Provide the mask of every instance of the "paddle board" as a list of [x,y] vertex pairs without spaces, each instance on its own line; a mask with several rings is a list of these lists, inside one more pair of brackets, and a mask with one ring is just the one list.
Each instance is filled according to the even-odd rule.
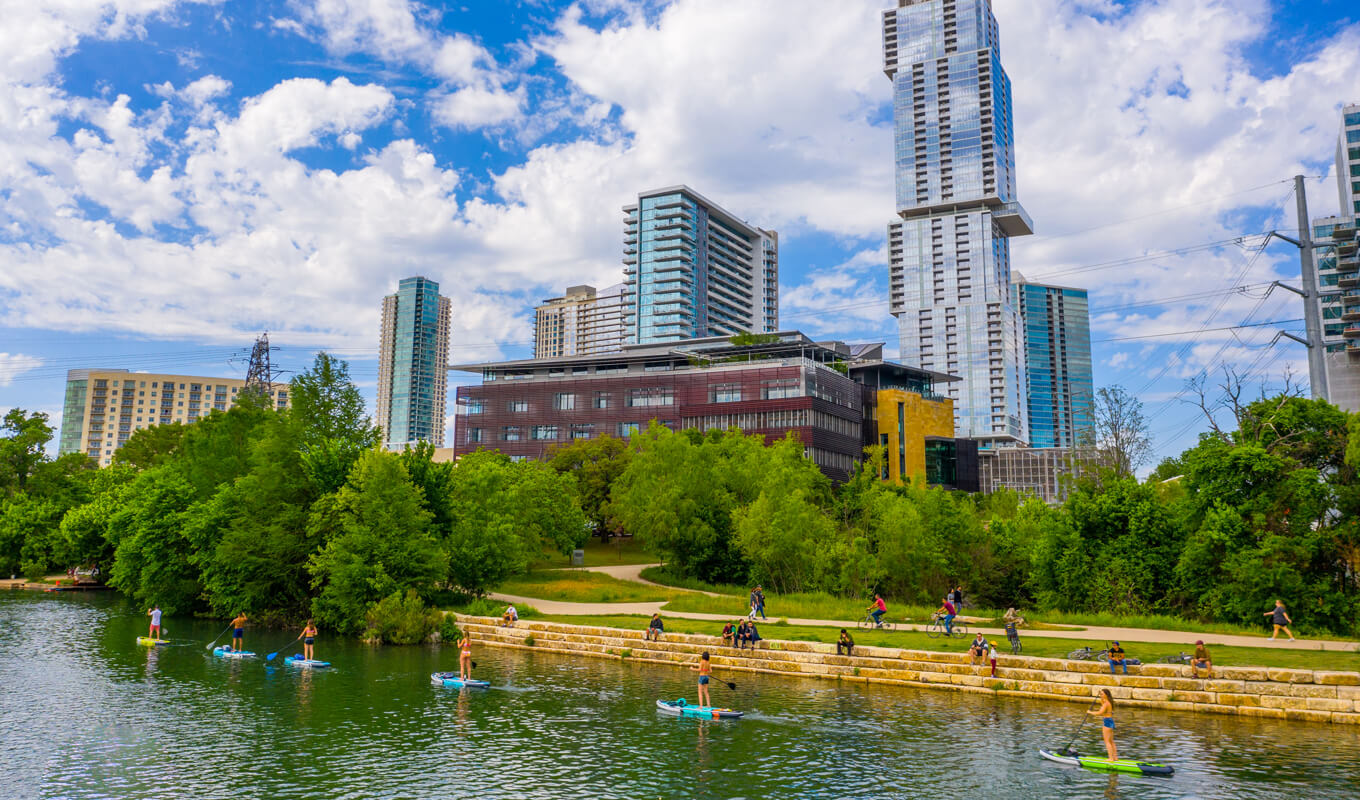
[[215,656],[226,658],[243,658],[254,657],[257,655],[254,652],[246,651],[237,652],[230,649],[226,646],[219,646],[212,651]]
[[146,646],[163,646],[169,644],[169,640],[155,639],[145,636],[140,636],[136,638],[138,644]]
[[1043,758],[1059,763],[1100,771],[1111,771],[1137,774],[1171,776],[1175,770],[1170,766],[1129,759],[1121,759],[1114,761],[1104,758],[1081,755],[1071,750],[1051,751],[1040,748],[1040,753]]
[[475,688],[487,688],[491,685],[486,681],[471,679],[464,680],[455,673],[432,673],[431,678],[432,684],[437,686],[454,687],[460,688],[464,687]]
[[743,717],[743,712],[725,708],[691,705],[682,698],[676,701],[657,700],[656,704],[658,709],[666,713],[686,717],[717,719],[733,719]]
[[299,656],[289,656],[284,659],[285,663],[292,666],[317,668],[330,667],[330,662],[311,659],[306,659]]

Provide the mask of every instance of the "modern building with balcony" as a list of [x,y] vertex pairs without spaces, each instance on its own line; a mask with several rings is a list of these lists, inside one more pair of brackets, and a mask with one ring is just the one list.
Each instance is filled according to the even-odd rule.
[[1015,271],[1014,300],[1022,321],[1031,448],[1070,448],[1087,443],[1095,427],[1092,413],[1094,399],[1088,293],[1083,289],[1030,282]]
[[397,450],[422,441],[438,446],[443,445],[447,396],[447,372],[451,318],[451,299],[439,295],[439,283],[417,275],[400,280],[397,293],[383,297],[380,336],[376,421],[382,432],[384,447]]
[[[243,379],[143,373],[120,369],[77,369],[68,371],[59,443],[59,454],[83,453],[103,467],[111,464],[115,453],[136,431],[157,425],[174,423],[191,424],[216,411],[227,411],[237,403],[247,385]],[[268,404],[281,409],[289,406],[289,385],[275,382],[269,390]]]
[[1343,409],[1352,412],[1360,411],[1360,234],[1354,217],[1332,217],[1313,221],[1313,236],[1316,244],[1323,245],[1315,251],[1323,328],[1324,357],[1329,401]]
[[1032,223],[1016,198],[1011,85],[1000,59],[998,27],[989,0],[900,0],[882,15],[884,71],[893,84],[897,219],[889,224],[890,310],[898,318],[901,361],[961,378],[946,389],[954,402],[957,435],[977,439],[984,449],[1029,442],[1025,357],[1019,315],[1011,290],[1010,238],[1032,233]]
[[772,333],[778,330],[778,233],[752,226],[682,184],[639,194],[637,203],[625,206],[624,268],[624,327],[630,343],[649,344],[746,333]]
[[569,286],[563,296],[546,300],[535,308],[534,358],[552,358],[619,351],[626,341],[626,332],[624,326],[624,284],[620,283],[598,291],[592,285]]
[[740,430],[772,441],[793,432],[803,444],[807,456],[835,481],[847,480],[868,444],[880,444],[892,453],[885,478],[953,476],[957,483],[976,482],[976,470],[959,480],[950,401],[936,392],[936,385],[953,381],[951,377],[882,360],[882,345],[852,346],[839,342],[817,343],[797,332],[779,332],[757,343],[737,345],[728,337],[711,337],[674,343],[626,345],[620,353],[462,365],[451,368],[482,375],[482,384],[458,387],[455,453],[460,456],[481,449],[498,450],[516,459],[545,459],[554,447],[606,435],[626,439],[654,422],[674,430]]

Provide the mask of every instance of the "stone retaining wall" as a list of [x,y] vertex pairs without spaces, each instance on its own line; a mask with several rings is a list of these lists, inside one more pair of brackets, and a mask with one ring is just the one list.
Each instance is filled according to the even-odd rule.
[[1000,655],[996,678],[990,677],[990,667],[973,666],[966,655],[857,645],[855,657],[837,656],[833,644],[765,639],[757,651],[740,651],[724,646],[718,636],[666,633],[661,642],[647,642],[640,631],[525,620],[510,628],[500,626],[498,619],[457,615],[458,622],[478,644],[595,657],[689,666],[707,649],[716,670],[766,673],[947,690],[996,693],[1011,696],[1089,703],[1098,690],[1106,687],[1121,705],[1199,712],[1360,725],[1360,673],[1245,667],[1215,667],[1213,679],[1193,678],[1191,668],[1181,665],[1133,665],[1130,675],[1110,675],[1106,663]]

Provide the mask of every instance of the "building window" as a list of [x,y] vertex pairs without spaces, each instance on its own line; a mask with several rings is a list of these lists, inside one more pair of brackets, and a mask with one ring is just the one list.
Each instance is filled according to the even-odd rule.
[[521,437],[521,430],[519,426],[503,426],[501,433],[501,441],[520,441]]
[[508,411],[514,413],[527,413],[529,409],[529,405],[527,400],[511,400],[507,405]]
[[762,399],[777,399],[792,398],[801,396],[799,380],[795,378],[768,380],[762,382]]
[[617,434],[619,438],[629,438],[639,430],[639,423],[635,422],[622,422],[617,424]]
[[479,443],[483,442],[483,428],[468,428],[467,442],[472,443]]
[[672,389],[668,387],[649,387],[629,390],[627,401],[628,407],[645,407],[668,406],[673,405],[674,397]]
[[484,400],[478,399],[473,400],[468,400],[466,404],[467,414],[471,415],[484,413]]
[[742,400],[742,394],[741,385],[736,383],[714,385],[710,390],[710,402],[716,403],[739,402]]
[[594,409],[606,409],[610,407],[610,393],[606,392],[596,392],[594,396],[593,405]]
[[558,393],[554,395],[554,408],[558,410],[574,410],[576,395],[573,393]]
[[572,426],[570,435],[572,440],[588,439],[592,437],[594,426],[593,424],[580,424]]

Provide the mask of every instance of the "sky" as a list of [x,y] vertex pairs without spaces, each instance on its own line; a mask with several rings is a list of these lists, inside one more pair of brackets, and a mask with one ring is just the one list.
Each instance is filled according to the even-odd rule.
[[[513,0],[446,3],[405,0],[77,0],[0,3],[0,405],[60,415],[66,369],[98,367],[242,378],[253,338],[268,330],[277,367],[301,371],[322,347],[344,358],[370,402],[375,395],[380,300],[403,276],[427,275],[453,298],[452,363],[531,355],[532,306],[574,284],[609,285],[622,280],[622,209],[640,191],[684,182],[753,224],[780,232],[781,326],[821,338],[884,342],[897,351],[896,323],[887,311],[886,229],[894,209],[890,83],[882,71],[880,13],[887,0]],[[1337,212],[1334,157],[1341,104],[1360,101],[1360,12],[1342,0],[994,0],[1004,65],[1013,83],[1018,196],[1035,222],[1036,235],[1011,241],[1013,267],[1030,279],[1089,289],[1096,386],[1121,386],[1142,399],[1159,458],[1181,452],[1206,426],[1186,391],[1187,380],[1232,367],[1269,392],[1291,372],[1306,385],[1305,350],[1274,333],[1303,331],[1299,298],[1268,283],[1299,284],[1298,250],[1278,240],[1260,247],[1265,231],[1296,232],[1291,176],[1305,174],[1311,217]]]

